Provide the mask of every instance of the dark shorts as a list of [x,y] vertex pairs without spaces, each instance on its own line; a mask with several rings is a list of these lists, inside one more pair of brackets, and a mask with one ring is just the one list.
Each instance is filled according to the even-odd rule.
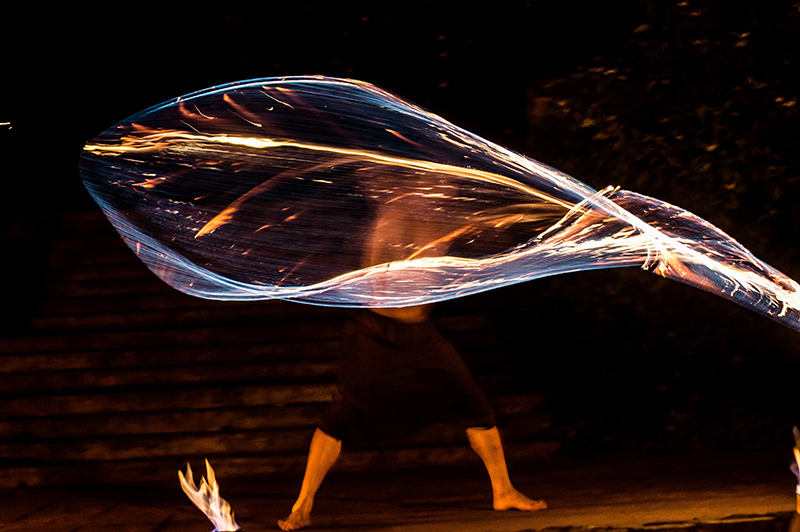
[[339,387],[331,406],[321,420],[320,430],[350,445],[372,444],[412,434],[437,421],[448,421],[468,427],[494,427],[495,419],[491,406],[455,349],[428,323],[406,324],[364,310],[355,312],[346,332],[345,354],[338,367]]

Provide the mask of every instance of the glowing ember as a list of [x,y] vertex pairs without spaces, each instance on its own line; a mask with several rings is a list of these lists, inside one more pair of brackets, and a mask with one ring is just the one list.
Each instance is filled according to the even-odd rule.
[[200,486],[195,485],[191,468],[188,463],[186,477],[179,469],[178,476],[182,489],[193,503],[204,513],[215,526],[214,532],[232,532],[240,529],[233,516],[233,512],[228,502],[219,496],[219,486],[216,481],[214,472],[209,462],[205,460],[208,481],[201,477]]
[[316,77],[248,80],[193,93],[141,112],[109,129],[85,147],[80,170],[88,190],[132,249],[163,281],[188,294],[204,298],[230,300],[280,298],[331,306],[403,307],[445,300],[546,276],[591,269],[638,266],[662,276],[708,290],[800,331],[800,285],[755,257],[715,226],[680,208],[649,197],[611,187],[597,191],[567,175],[480,138],[377,87],[357,81]]

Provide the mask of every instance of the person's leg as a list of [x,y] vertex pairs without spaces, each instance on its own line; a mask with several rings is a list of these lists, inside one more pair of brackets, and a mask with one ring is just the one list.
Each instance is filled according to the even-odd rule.
[[533,501],[516,490],[510,480],[499,433],[497,427],[487,428],[468,428],[466,431],[468,439],[472,448],[482,460],[490,477],[493,494],[493,506],[495,510],[503,510],[514,509],[530,511],[544,509],[548,506],[543,500]]
[[299,496],[292,508],[292,513],[284,520],[279,520],[278,524],[282,530],[288,531],[293,530],[299,530],[311,524],[310,515],[313,505],[315,495],[327,473],[335,462],[341,451],[341,441],[327,434],[318,428],[312,438],[305,472]]

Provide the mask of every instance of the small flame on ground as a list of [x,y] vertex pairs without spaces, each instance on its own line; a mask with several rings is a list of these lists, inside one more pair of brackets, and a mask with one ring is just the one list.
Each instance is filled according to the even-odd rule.
[[796,510],[797,514],[800,514],[800,430],[795,426],[793,429],[793,434],[795,442],[795,446],[793,449],[795,459],[795,463],[791,467],[792,472],[797,476],[798,484],[796,488],[796,497],[797,505]]
[[219,486],[216,481],[215,474],[207,459],[205,459],[207,480],[201,476],[199,488],[195,485],[191,468],[187,463],[186,477],[179,469],[178,476],[182,489],[193,503],[205,514],[215,527],[213,532],[233,532],[242,528],[234,521],[233,512],[229,503],[219,496]]

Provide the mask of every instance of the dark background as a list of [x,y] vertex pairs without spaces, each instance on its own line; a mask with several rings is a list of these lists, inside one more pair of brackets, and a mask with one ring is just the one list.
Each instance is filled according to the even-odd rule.
[[[393,3],[189,2],[83,2],[72,5],[20,4],[3,12],[0,106],[2,172],[3,272],[10,281],[6,297],[20,305],[35,291],[35,272],[53,213],[96,209],[80,184],[76,163],[83,143],[130,114],[173,97],[216,84],[256,77],[315,74],[356,78],[382,86],[474,132],[572,174],[598,189],[610,183],[677,204],[720,226],[763,260],[800,280],[800,178],[798,172],[797,52],[800,42],[800,6],[790,1],[630,2],[494,2],[477,4],[413,1]],[[499,326],[512,387],[546,393],[563,452],[579,457],[605,453],[657,453],[705,449],[789,447],[792,424],[800,422],[797,396],[800,367],[799,334],[716,297],[637,270],[615,270],[573,274],[528,283],[442,305],[490,309]],[[29,223],[21,238],[11,219]]]

